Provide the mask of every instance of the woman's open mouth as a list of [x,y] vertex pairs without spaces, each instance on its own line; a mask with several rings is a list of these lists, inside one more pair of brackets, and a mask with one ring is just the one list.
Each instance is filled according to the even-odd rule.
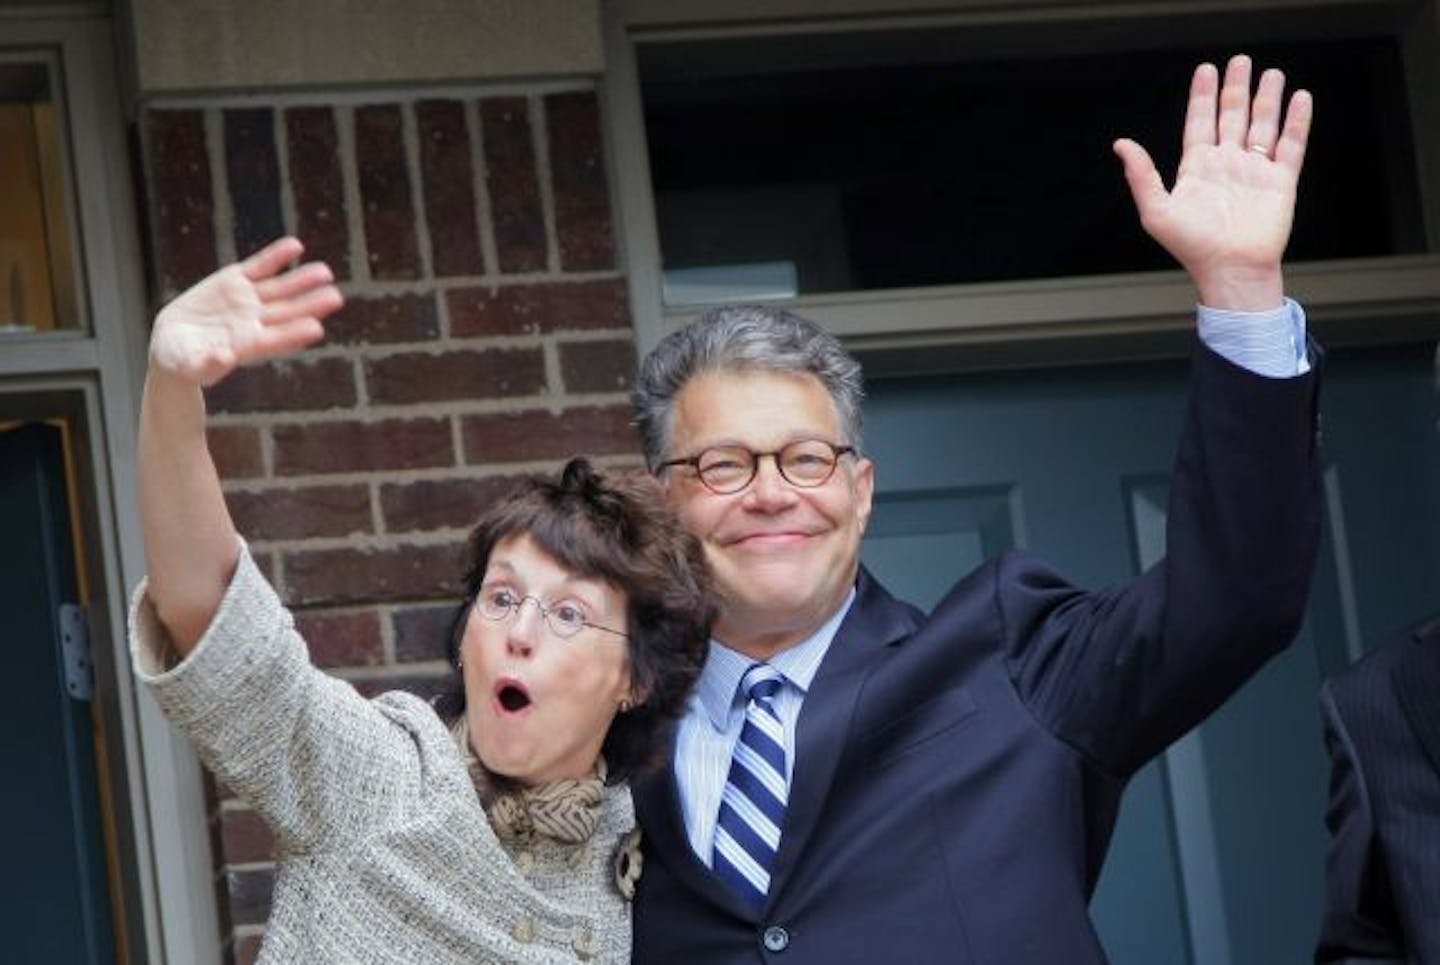
[[495,691],[495,697],[497,705],[504,714],[514,714],[519,713],[529,707],[532,702],[527,688],[521,682],[511,679],[502,679],[497,684]]

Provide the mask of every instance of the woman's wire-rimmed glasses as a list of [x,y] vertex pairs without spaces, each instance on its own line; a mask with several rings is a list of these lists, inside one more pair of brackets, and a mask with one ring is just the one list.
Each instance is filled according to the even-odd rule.
[[549,630],[557,637],[565,639],[571,638],[587,627],[625,638],[629,635],[618,630],[588,621],[584,617],[583,611],[573,604],[563,602],[549,608],[534,595],[518,595],[506,587],[482,587],[475,601],[475,607],[482,616],[493,621],[504,621],[517,614],[526,601],[533,602]]

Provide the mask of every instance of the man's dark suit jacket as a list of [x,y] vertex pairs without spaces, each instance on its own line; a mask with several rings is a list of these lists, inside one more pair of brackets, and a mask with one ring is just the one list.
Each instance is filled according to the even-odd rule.
[[758,916],[747,911],[695,856],[687,841],[672,767],[636,786],[646,859],[635,903],[635,961],[692,965],[711,962],[1086,963],[1105,960],[1086,910],[1112,833],[1122,790],[1135,770],[1202,719],[1293,637],[1301,617],[1317,543],[1319,510],[1315,417],[1317,374],[1286,381],[1258,378],[1200,347],[1191,372],[1191,399],[1171,488],[1167,559],[1129,584],[1098,592],[1077,590],[1032,557],[1014,552],[980,566],[955,586],[928,617],[861,572],[855,601],[811,685],[798,722],[790,801],[767,904]]
[[1440,618],[1409,631],[1325,683],[1320,696],[1326,743],[1332,762],[1330,807],[1326,818],[1332,838],[1327,864],[1327,900],[1316,962],[1408,959],[1424,965],[1440,964]]

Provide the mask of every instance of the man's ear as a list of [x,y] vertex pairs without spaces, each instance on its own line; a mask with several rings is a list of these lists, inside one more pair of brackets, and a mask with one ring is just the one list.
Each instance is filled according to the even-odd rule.
[[856,505],[856,513],[859,519],[862,533],[867,528],[872,509],[874,489],[874,463],[864,456],[857,458],[852,474]]

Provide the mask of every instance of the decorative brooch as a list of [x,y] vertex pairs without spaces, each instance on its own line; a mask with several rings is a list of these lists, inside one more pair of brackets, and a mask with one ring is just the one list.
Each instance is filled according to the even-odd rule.
[[642,834],[638,827],[620,836],[613,860],[614,879],[618,891],[626,901],[633,901],[636,885],[642,872],[643,858],[641,846]]

